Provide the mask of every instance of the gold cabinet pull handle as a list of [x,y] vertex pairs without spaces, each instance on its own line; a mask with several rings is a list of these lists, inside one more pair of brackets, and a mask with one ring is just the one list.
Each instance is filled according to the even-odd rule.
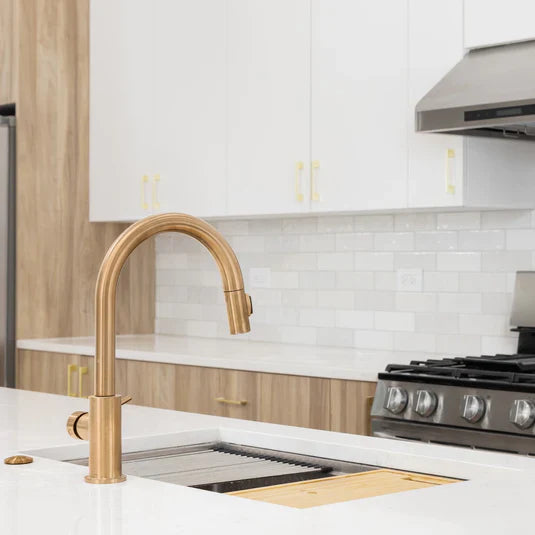
[[298,202],[303,202],[304,196],[302,192],[301,183],[302,173],[304,168],[304,164],[301,160],[295,163],[295,197]]
[[88,372],[88,367],[84,366],[80,366],[78,369],[78,397],[88,397],[86,396],[82,396],[83,388],[83,376],[87,374]]
[[216,397],[215,400],[216,402],[228,405],[232,405],[243,406],[247,405],[247,400],[237,400],[227,399],[223,397]]
[[446,168],[445,172],[446,184],[445,190],[447,194],[454,195],[456,191],[455,168],[455,149],[447,149],[446,154]]
[[311,189],[311,201],[320,201],[320,196],[317,185],[320,166],[320,160],[314,160],[311,164],[311,181],[310,185]]
[[143,210],[148,210],[149,206],[146,199],[146,185],[149,181],[149,177],[147,175],[143,175],[141,183],[141,205]]
[[153,210],[159,210],[160,208],[160,203],[158,197],[158,189],[160,180],[160,176],[161,175],[157,174],[153,176],[152,193],[152,202]]
[[73,392],[72,389],[72,374],[78,370],[78,366],[75,364],[68,364],[67,369],[67,395],[73,397],[77,397],[77,393]]

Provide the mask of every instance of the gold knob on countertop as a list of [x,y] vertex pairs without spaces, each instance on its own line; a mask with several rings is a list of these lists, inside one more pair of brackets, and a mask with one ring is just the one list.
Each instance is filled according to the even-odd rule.
[[11,456],[4,459],[4,464],[9,465],[19,465],[28,464],[33,462],[33,458],[29,456],[23,455],[13,455],[15,456]]

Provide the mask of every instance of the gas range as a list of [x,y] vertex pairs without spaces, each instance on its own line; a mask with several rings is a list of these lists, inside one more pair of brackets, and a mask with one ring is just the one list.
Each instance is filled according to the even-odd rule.
[[384,372],[379,374],[377,390],[372,409],[372,430],[375,436],[413,440],[535,455],[535,354],[520,354],[432,359],[424,361],[414,361],[406,365],[389,365]]
[[503,354],[446,358],[413,361],[409,364],[390,365],[378,377],[378,383],[371,414],[373,435],[383,437],[416,440],[428,442],[535,455],[535,306],[535,271],[523,271],[516,274],[510,325],[521,326],[510,329],[518,333],[517,355]]

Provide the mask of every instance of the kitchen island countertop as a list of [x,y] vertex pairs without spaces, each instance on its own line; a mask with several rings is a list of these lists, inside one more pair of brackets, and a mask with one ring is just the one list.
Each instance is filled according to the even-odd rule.
[[526,532],[531,529],[532,494],[535,483],[535,459],[522,456],[335,433],[126,405],[123,410],[123,451],[130,451],[217,439],[244,444],[467,479],[455,484],[306,509],[295,509],[223,495],[166,483],[131,477],[124,483],[113,485],[91,485],[82,480],[87,468],[51,459],[87,455],[87,444],[72,439],[66,434],[65,421],[71,411],[86,408],[88,400],[0,388],[0,453],[3,457],[26,451],[35,456],[33,464],[21,466],[0,465],[0,533],[12,535],[47,534],[213,534],[268,534],[396,533],[445,535],[471,533],[497,534]]

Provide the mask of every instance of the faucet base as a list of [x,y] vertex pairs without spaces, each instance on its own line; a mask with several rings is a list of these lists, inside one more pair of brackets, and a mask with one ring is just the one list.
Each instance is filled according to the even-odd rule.
[[96,484],[110,484],[124,482],[126,479],[126,475],[123,475],[119,477],[115,478],[105,478],[95,477],[88,475],[87,474],[84,478],[87,483]]

